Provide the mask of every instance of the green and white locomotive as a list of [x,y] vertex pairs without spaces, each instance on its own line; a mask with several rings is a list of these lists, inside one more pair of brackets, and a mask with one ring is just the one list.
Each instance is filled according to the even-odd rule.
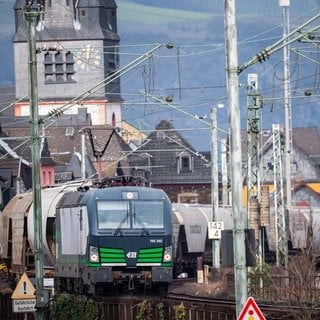
[[56,207],[56,233],[55,287],[58,292],[67,291],[87,294],[104,293],[112,288],[125,288],[131,291],[156,287],[166,289],[172,281],[173,258],[172,251],[172,212],[171,203],[164,191],[147,187],[127,186],[119,186],[108,188],[81,188],[77,191],[66,193],[60,200]]

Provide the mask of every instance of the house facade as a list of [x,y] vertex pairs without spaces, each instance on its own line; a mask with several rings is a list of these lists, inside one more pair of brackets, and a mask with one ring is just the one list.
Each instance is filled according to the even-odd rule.
[[186,139],[166,120],[162,120],[156,127],[154,131],[147,137],[142,146],[134,152],[131,161],[131,165],[135,175],[144,175],[150,182],[153,187],[162,188],[174,203],[200,203],[207,204],[211,203],[211,159],[210,152],[206,152],[201,154],[194,149]]
[[[318,128],[292,128],[291,159],[291,184],[292,206],[297,206],[320,207],[320,137]],[[272,194],[275,180],[274,171],[275,156],[273,146],[273,134],[272,130],[263,130],[260,134],[260,141],[259,168],[259,178],[261,185],[269,186],[269,189]],[[243,168],[243,172],[247,173],[247,146],[248,136],[246,131],[242,131],[242,148]],[[284,146],[285,139],[284,130],[280,125],[280,143]],[[283,162],[281,175],[285,178],[284,163],[285,155],[283,149],[280,154]],[[244,203],[247,203],[246,183],[244,183]]]

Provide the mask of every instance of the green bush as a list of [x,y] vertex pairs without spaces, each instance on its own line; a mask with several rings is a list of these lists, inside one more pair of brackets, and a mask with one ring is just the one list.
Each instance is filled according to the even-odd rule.
[[138,313],[136,317],[136,320],[152,320],[152,308],[151,303],[146,300],[143,300],[142,302],[138,304]]
[[185,320],[186,316],[186,309],[183,303],[184,302],[180,303],[180,304],[173,307],[175,311],[175,319],[178,320]]
[[165,317],[164,306],[163,302],[160,302],[157,306],[158,315],[158,319],[161,320],[165,320]]
[[50,319],[53,320],[101,320],[103,317],[102,308],[101,304],[98,303],[83,296],[74,296],[66,293],[62,293],[56,297],[50,307]]

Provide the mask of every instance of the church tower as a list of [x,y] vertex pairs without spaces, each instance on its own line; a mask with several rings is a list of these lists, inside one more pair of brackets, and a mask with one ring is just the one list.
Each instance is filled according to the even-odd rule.
[[[118,51],[120,38],[117,32],[117,7],[114,0],[45,0],[45,13],[40,17],[36,29],[37,55],[38,96],[39,100],[39,116],[46,116],[50,110],[66,105],[71,100],[80,97],[79,101],[69,108],[65,113],[78,113],[78,108],[86,108],[91,115],[92,125],[106,125],[121,126],[121,110],[120,79],[118,78],[98,90],[94,89],[95,84],[99,83],[113,74],[119,67],[119,58]],[[14,9],[15,13],[14,57],[16,90],[16,99],[20,100],[15,107],[15,116],[29,116],[28,83],[28,53],[26,28],[23,15],[23,8],[26,2],[25,0],[16,0]]]

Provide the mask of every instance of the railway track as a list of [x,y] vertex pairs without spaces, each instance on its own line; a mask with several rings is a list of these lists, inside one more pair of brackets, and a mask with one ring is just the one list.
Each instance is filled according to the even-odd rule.
[[163,297],[152,295],[134,295],[106,297],[100,298],[97,300],[103,303],[105,319],[112,320],[135,320],[137,316],[145,311],[146,319],[160,320],[161,318],[160,314],[164,314],[164,319],[177,319],[177,309],[186,314],[184,319],[189,320],[219,320],[236,320],[234,302],[224,300],[214,301],[210,301],[210,299],[202,299],[199,297],[190,297],[173,294],[169,296]]
[[[166,296],[161,296],[155,293],[149,294],[140,294],[121,294],[105,296],[92,296],[93,300],[100,303],[103,309],[104,320],[141,320],[145,319],[160,320],[174,320],[178,319],[189,320],[236,320],[235,300],[231,299],[226,299],[222,298],[193,296],[188,294],[174,293],[170,293]],[[266,319],[271,320],[285,320],[300,319],[296,316],[299,308],[282,304],[276,304],[257,301],[260,308]],[[11,308],[12,302],[10,296],[5,299],[0,297],[0,311],[4,311],[9,307]],[[19,314],[5,315],[1,316],[0,312],[0,319],[22,319]],[[309,320],[320,319],[320,309],[316,309]],[[184,312],[184,317],[177,318],[177,312]]]
[[[160,320],[174,320],[178,319],[189,320],[236,320],[236,313],[235,300],[230,297],[203,296],[196,294],[197,290],[193,291],[189,289],[193,287],[198,288],[194,280],[188,279],[181,281],[182,280],[174,281],[172,290],[167,295],[161,295],[155,292],[145,293],[134,293],[130,294],[124,293],[111,293],[107,296],[97,295],[92,296],[93,300],[100,303],[102,307],[105,320],[141,320],[145,319]],[[296,316],[302,311],[296,306],[290,306],[286,304],[275,303],[255,300],[267,320],[285,320],[300,319]],[[0,309],[5,309],[12,304],[9,295],[7,301],[0,299]],[[315,308],[313,314],[309,319],[320,319],[320,308]],[[178,317],[177,312],[183,312],[184,317]],[[1,317],[0,313],[0,319],[8,319],[8,317]],[[185,290],[181,288],[185,286]]]
[[[213,299],[194,297],[188,297],[181,295],[174,295],[164,298],[159,298],[146,296],[144,297],[112,297],[103,302],[104,315],[104,319],[113,320],[135,320],[141,312],[141,308],[148,310],[145,314],[145,318],[138,319],[148,319],[159,320],[163,319],[172,320],[178,319],[176,311],[177,307],[182,307],[186,316],[182,319],[189,320],[236,320],[236,315],[235,302],[223,299]],[[293,316],[295,312],[294,308],[282,305],[259,304],[261,311],[268,320],[287,320],[298,319]],[[316,312],[310,319],[319,319],[320,312]],[[164,317],[160,316],[160,306],[162,306]]]
[[[193,292],[175,292],[172,290],[165,297],[155,293],[147,294],[130,294],[116,295],[105,297],[95,297],[95,300],[103,304],[105,319],[112,320],[134,320],[145,311],[145,318],[141,317],[138,319],[167,320],[173,320],[177,319],[177,310],[183,310],[185,314],[184,320],[236,320],[236,308],[234,299],[221,297],[195,295]],[[256,301],[267,320],[287,320],[298,319],[297,314],[302,311],[297,307],[279,303]],[[314,315],[309,319],[320,319],[320,309],[314,309]],[[182,286],[186,283],[190,283],[191,279],[186,281],[175,281],[173,286]]]

